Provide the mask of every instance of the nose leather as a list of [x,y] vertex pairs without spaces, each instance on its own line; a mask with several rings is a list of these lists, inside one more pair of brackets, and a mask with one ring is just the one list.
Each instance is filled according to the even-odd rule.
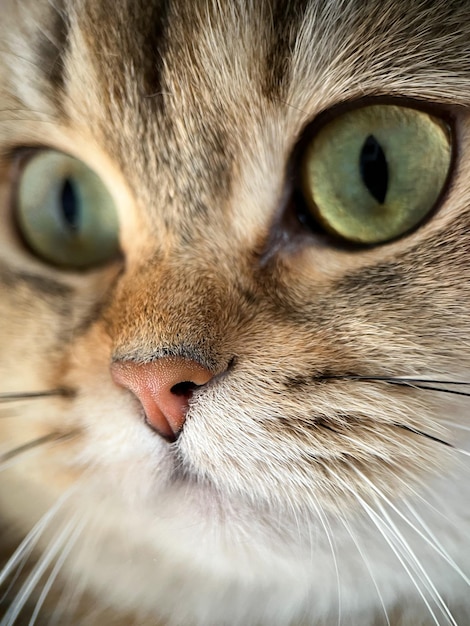
[[138,363],[131,361],[118,361],[111,364],[111,375],[116,384],[129,390],[138,398],[144,410],[147,423],[156,431],[167,439],[174,440],[180,432],[185,422],[189,404],[194,388],[205,384],[213,378],[213,374],[206,368],[196,361],[179,357],[164,357],[148,363]]

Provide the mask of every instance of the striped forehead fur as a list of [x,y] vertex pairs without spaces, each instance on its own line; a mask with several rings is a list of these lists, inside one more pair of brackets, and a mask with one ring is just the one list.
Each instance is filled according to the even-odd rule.
[[[263,89],[267,96],[292,98],[294,105],[300,105],[299,93],[323,90],[326,96],[334,97],[334,86],[340,81],[352,96],[354,91],[375,95],[383,91],[384,80],[393,93],[416,95],[417,88],[427,93],[429,98],[451,98],[454,103],[465,97],[468,71],[467,40],[465,28],[466,5],[462,0],[400,3],[399,8],[394,1],[353,3],[343,0],[323,2],[292,1],[234,2],[133,2],[131,11],[125,2],[116,5],[83,0],[63,9],[60,5],[51,10],[51,30],[38,36],[38,48],[46,75],[54,79],[54,72],[67,63],[69,21],[86,36],[108,81],[119,78],[108,91],[130,88],[129,98],[143,100],[152,96],[147,104],[158,109],[162,104],[171,108],[172,94],[179,95],[181,86],[190,79],[196,90],[191,105],[216,86],[224,93],[240,96],[250,88]],[[422,28],[423,9],[426,15],[426,30]],[[219,45],[226,40],[228,55]],[[342,63],[345,58],[355,60],[350,64]],[[179,64],[180,73],[176,74],[172,69]],[[196,53],[189,54],[188,42]],[[106,28],[102,30],[103,17],[106,17]],[[246,77],[251,77],[252,83],[247,86]],[[184,89],[186,99],[192,90]],[[100,40],[99,50],[92,44]]]

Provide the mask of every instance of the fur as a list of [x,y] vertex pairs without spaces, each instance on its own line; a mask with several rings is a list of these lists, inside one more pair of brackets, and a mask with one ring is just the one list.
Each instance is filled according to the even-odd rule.
[[[6,562],[25,535],[34,551],[23,572],[42,573],[14,622],[20,624],[38,608],[37,624],[164,624],[170,626],[282,626],[470,623],[469,406],[462,397],[357,377],[414,377],[453,381],[469,381],[470,301],[470,170],[465,157],[470,137],[470,20],[466,1],[320,0],[299,1],[79,0],[60,2],[3,0],[0,30],[0,312],[0,392],[18,393],[67,388],[71,395],[16,402],[0,413],[0,498],[3,552]],[[385,245],[356,249],[332,245],[293,219],[288,196],[297,147],[307,129],[329,111],[385,99],[443,110],[453,121],[456,152],[451,181],[436,213],[413,233]],[[47,146],[79,158],[96,172],[112,192],[120,218],[122,258],[103,267],[80,273],[56,269],[33,256],[20,241],[11,214],[16,156],[21,149]],[[168,355],[195,359],[216,374],[212,384],[194,394],[183,433],[172,445],[147,428],[135,396],[113,384],[108,367],[114,359],[146,363]],[[22,593],[12,588],[0,605],[10,619]],[[10,459],[8,452],[43,437],[52,439]],[[36,602],[51,581],[44,605]]]

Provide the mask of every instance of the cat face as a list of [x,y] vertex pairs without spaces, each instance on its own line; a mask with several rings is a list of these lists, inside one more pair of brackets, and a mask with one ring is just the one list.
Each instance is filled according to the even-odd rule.
[[[10,557],[21,534],[40,557],[20,593],[7,601],[8,625],[27,612],[30,596],[49,595],[56,621],[69,610],[75,623],[91,624],[101,610],[184,625],[330,623],[343,613],[344,624],[387,623],[386,615],[412,623],[446,623],[449,610],[458,617],[468,611],[468,423],[462,383],[469,375],[468,165],[469,21],[462,3],[295,2],[291,3],[113,2],[88,0],[52,7],[48,2],[7,3],[1,28],[0,192],[1,394],[38,394],[1,405],[0,495],[2,524],[17,537],[5,546]],[[2,571],[6,582],[22,564],[22,551]],[[44,596],[35,606],[48,624]],[[63,584],[62,601],[52,592]]]

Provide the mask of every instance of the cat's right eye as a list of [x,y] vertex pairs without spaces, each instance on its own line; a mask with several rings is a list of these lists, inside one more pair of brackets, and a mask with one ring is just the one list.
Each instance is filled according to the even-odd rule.
[[118,220],[114,202],[107,188],[98,176],[81,161],[70,156],[53,150],[38,152],[29,159],[19,173],[13,204],[17,225],[27,245],[34,253],[45,261],[57,266],[72,269],[85,269],[100,265],[116,257],[119,251],[118,234]]

